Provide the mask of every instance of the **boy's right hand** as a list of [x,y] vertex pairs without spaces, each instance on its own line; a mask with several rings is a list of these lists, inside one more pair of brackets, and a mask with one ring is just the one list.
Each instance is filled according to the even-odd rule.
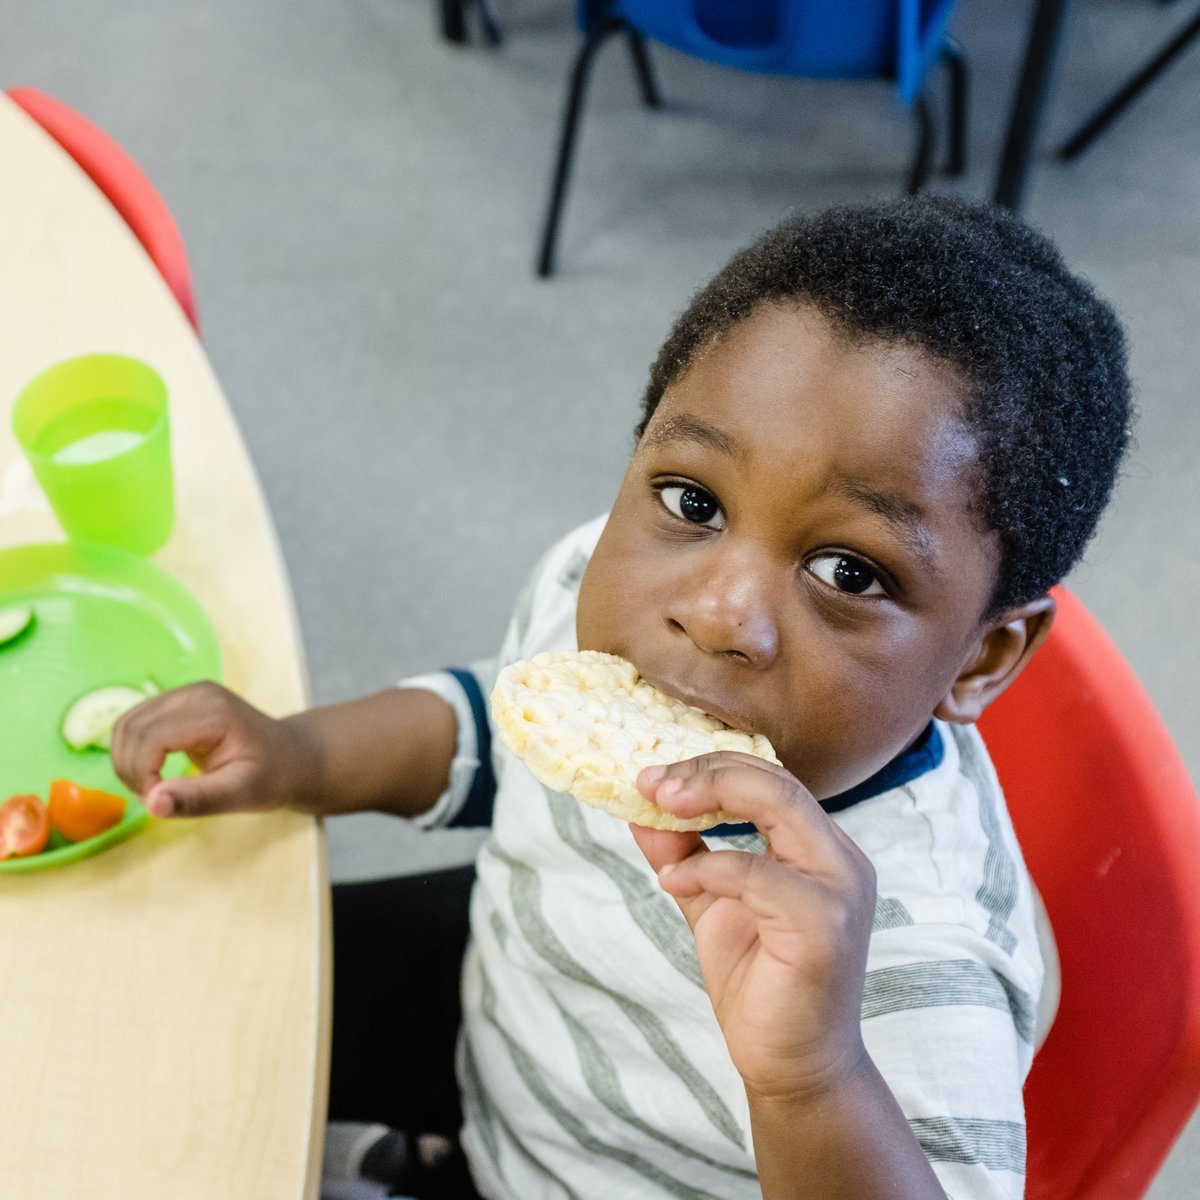
[[[314,749],[299,724],[269,717],[227,689],[215,683],[203,682],[162,693],[122,715],[114,729],[110,753],[116,773],[155,817],[196,816],[239,811],[260,811],[287,806],[306,807],[305,787],[311,787],[317,775]],[[168,753],[182,750],[201,773],[163,780],[160,773]]]

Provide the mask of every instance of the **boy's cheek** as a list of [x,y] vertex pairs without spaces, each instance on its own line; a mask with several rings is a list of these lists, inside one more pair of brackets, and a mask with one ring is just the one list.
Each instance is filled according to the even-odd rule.
[[593,582],[595,578],[590,565],[581,583],[576,615],[576,631],[578,650],[596,650],[610,652],[608,647],[602,644],[603,640],[601,633],[604,624],[601,615],[604,610]]
[[587,567],[580,583],[576,617],[577,648],[618,654],[636,660],[636,653],[630,653],[631,638],[635,637],[637,628],[651,610],[651,601],[639,584],[640,573],[635,568],[622,564],[626,561],[604,549],[602,540]]

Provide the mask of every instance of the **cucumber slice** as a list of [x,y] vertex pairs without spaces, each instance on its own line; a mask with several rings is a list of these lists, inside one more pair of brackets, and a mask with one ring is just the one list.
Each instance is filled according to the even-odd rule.
[[35,618],[34,610],[30,607],[24,606],[11,606],[0,609],[0,647],[13,641],[33,625]]
[[82,750],[92,747],[106,750],[110,748],[113,725],[127,711],[146,700],[148,696],[157,693],[157,687],[151,683],[152,691],[120,685],[107,686],[87,693],[72,703],[63,717],[61,731],[64,740],[73,750]]

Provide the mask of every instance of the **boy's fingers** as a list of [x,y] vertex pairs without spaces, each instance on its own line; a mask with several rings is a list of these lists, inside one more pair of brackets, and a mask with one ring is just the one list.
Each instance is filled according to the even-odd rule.
[[247,809],[246,798],[253,795],[249,769],[245,764],[235,763],[211,773],[160,780],[147,793],[144,803],[151,815],[162,818],[175,817],[197,817]]
[[194,752],[206,750],[220,740],[222,733],[218,715],[195,702],[195,693],[189,688],[151,699],[124,714],[114,727],[110,754],[114,769],[123,782],[139,795],[146,795],[159,780],[162,766],[168,754],[175,751]]
[[731,752],[717,752],[660,768],[647,768],[638,778],[639,789],[663,808],[681,817],[692,817],[721,810],[754,824],[768,839],[775,857],[797,867],[810,868],[845,841],[809,792],[783,768],[752,756]]
[[139,795],[146,795],[160,777],[160,771],[168,751],[167,747],[145,738],[136,720],[137,710],[133,710],[118,720],[113,730],[110,748],[110,756],[114,771],[126,786]]
[[764,856],[738,851],[722,851],[702,856],[694,856],[670,867],[660,875],[661,886],[677,900],[687,913],[696,900],[703,897],[707,904],[720,897],[741,901],[757,918],[768,918],[795,908],[787,902],[799,890],[809,890],[813,883],[802,874]]
[[652,789],[667,778],[685,778],[699,771],[736,763],[762,768],[783,770],[763,759],[740,751],[715,751],[672,763],[652,766],[642,769],[637,778],[637,786],[648,796],[652,796]]
[[683,863],[699,857],[713,857],[698,833],[658,830],[631,824],[629,828],[634,839],[660,880],[679,905],[688,924],[692,929],[713,898],[692,892],[685,895],[677,894],[663,882]]
[[667,866],[680,862],[694,854],[707,852],[707,848],[697,832],[680,832],[654,829],[630,824],[630,832],[653,870],[657,873]]
[[116,750],[116,742],[114,737],[113,748],[110,753],[114,771],[127,788],[139,796],[146,796],[161,777],[160,772],[167,754],[163,753],[156,756],[145,757],[136,762],[131,761],[128,755],[119,755]]

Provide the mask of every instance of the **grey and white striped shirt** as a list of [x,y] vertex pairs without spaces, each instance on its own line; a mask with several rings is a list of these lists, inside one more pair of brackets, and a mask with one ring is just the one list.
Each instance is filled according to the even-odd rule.
[[[518,603],[498,662],[404,682],[438,691],[459,711],[460,743],[449,789],[420,824],[450,824],[479,803],[482,750],[496,779],[491,835],[480,852],[463,986],[464,1027],[458,1050],[465,1117],[463,1139],[478,1189],[488,1200],[749,1200],[759,1196],[745,1096],[701,981],[691,933],[619,820],[545,789],[478,721],[498,665],[547,649],[574,649],[575,596],[604,518],[578,529],[546,554]],[[944,751],[935,767],[832,814],[877,868],[878,899],[863,1001],[863,1039],[952,1200],[1019,1197],[1023,1194],[1025,1138],[1021,1088],[1032,1059],[1036,1002],[1044,973],[1035,935],[1031,887],[990,763],[975,730],[937,724]],[[754,832],[708,839],[712,848],[762,849],[762,836]]]

